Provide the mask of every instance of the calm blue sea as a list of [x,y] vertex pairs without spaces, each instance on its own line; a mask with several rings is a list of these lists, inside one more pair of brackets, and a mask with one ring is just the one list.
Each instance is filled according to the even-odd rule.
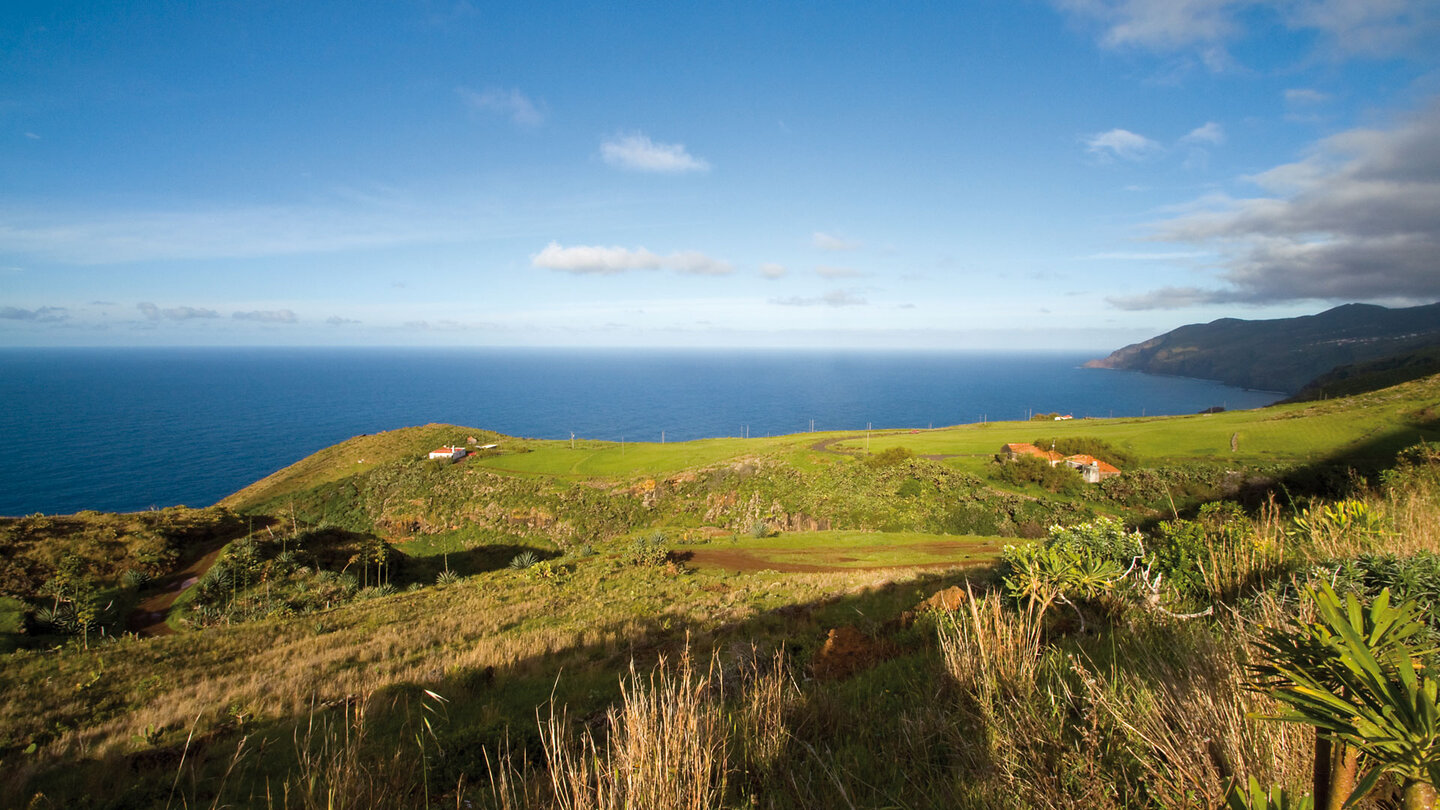
[[1280,396],[1195,380],[1079,368],[1086,355],[855,352],[448,349],[4,349],[0,353],[0,515],[136,510],[179,504],[201,507],[326,446],[355,435],[432,422],[448,422],[537,439],[578,437],[637,442],[724,436],[787,434],[813,429],[906,428],[1024,418],[1029,409],[1095,416],[1192,413],[1217,404],[1232,409],[1264,406]]

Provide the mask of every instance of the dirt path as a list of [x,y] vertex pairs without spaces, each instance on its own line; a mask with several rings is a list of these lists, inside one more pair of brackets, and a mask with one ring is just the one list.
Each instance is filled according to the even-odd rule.
[[215,563],[229,539],[211,541],[206,547],[206,552],[200,557],[193,560],[183,568],[172,573],[159,581],[152,592],[138,603],[127,623],[127,629],[141,636],[171,635],[173,631],[165,622],[168,611],[183,590],[195,582]]
[[[820,441],[810,446],[812,451],[841,455],[859,456],[863,452],[859,450],[840,450],[833,447],[836,443],[862,438],[864,433],[855,434],[831,438]],[[881,432],[873,432],[869,435],[873,438],[914,434],[923,432],[919,429],[910,429]],[[936,461],[959,457],[962,454],[917,454],[918,457]]]

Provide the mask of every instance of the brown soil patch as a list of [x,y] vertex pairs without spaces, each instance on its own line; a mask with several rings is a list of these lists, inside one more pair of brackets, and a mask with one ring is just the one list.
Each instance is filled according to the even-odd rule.
[[916,611],[930,610],[948,612],[953,612],[965,605],[969,597],[967,590],[957,585],[936,592],[915,607]]
[[842,626],[830,630],[822,647],[812,659],[812,671],[816,678],[821,680],[842,679],[868,668],[890,656],[891,648],[883,641],[873,639],[852,626]]

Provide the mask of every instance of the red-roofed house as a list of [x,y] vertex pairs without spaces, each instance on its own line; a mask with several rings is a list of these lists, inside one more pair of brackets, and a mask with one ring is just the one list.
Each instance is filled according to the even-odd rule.
[[1086,482],[1091,483],[1098,483],[1104,479],[1120,475],[1121,471],[1116,467],[1087,454],[1077,454],[1063,458],[1064,462],[1069,466],[1079,471]]
[[1064,460],[1064,456],[1052,450],[1042,450],[1030,443],[1009,443],[1002,446],[1001,453],[1007,456],[1008,460],[1015,460],[1022,456],[1030,455],[1039,457],[1046,460],[1053,466]]
[[440,448],[432,451],[428,454],[430,459],[449,459],[454,460],[462,458],[466,456],[467,452],[464,447],[444,446]]

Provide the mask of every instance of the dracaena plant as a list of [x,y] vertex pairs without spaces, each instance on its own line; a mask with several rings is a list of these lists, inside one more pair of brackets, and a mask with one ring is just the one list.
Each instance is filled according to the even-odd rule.
[[1326,584],[1306,591],[1315,608],[1315,619],[1286,630],[1272,630],[1259,643],[1264,662],[1255,667],[1259,685],[1287,708],[1273,719],[1312,725],[1319,739],[1350,746],[1370,763],[1369,772],[1350,789],[1344,807],[1350,807],[1371,790],[1383,775],[1390,772],[1403,780],[1405,808],[1434,807],[1434,785],[1440,778],[1440,711],[1436,707],[1437,681],[1416,663],[1431,652],[1420,644],[1424,628],[1414,602],[1393,604],[1386,589],[1367,608],[1353,595],[1340,597]]

